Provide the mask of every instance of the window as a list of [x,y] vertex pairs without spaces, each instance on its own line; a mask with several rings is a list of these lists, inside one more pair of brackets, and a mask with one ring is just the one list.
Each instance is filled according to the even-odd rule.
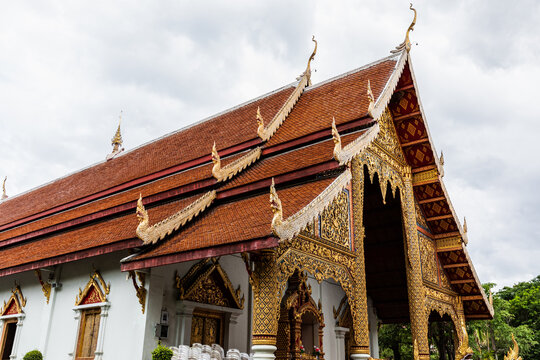
[[101,313],[101,307],[96,308],[90,308],[81,311],[81,317],[78,342],[77,344],[76,359],[79,360],[94,359],[98,338]]
[[12,352],[17,328],[17,318],[13,319],[7,320],[4,323],[2,335],[1,360],[9,360]]

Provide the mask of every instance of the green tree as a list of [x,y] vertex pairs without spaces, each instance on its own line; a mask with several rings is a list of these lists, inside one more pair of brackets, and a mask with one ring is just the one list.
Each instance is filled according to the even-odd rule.
[[[510,288],[506,287],[498,292],[493,294],[494,318],[488,321],[468,321],[468,328],[470,344],[474,351],[474,359],[503,359],[509,348],[514,346],[511,339],[513,333],[520,347],[520,354],[523,359],[540,359],[540,352],[538,352],[540,329],[535,329],[539,321],[538,317],[540,313],[539,298],[540,279],[538,277],[529,282],[517,284]],[[496,284],[489,283],[484,285],[485,292],[489,292]]]

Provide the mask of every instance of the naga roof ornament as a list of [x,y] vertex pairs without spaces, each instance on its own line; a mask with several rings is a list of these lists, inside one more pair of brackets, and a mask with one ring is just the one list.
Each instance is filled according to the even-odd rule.
[[291,111],[306,87],[311,85],[311,72],[310,63],[315,57],[317,49],[317,42],[313,36],[312,40],[315,44],[315,47],[308,61],[306,69],[297,79],[299,81],[294,91],[290,95],[286,101],[270,122],[265,127],[262,121],[262,116],[260,116],[260,108],[257,112],[257,120],[259,125],[257,131],[258,136],[264,141],[268,141],[281,125]]
[[369,78],[368,80],[367,85],[367,95],[369,102],[368,110],[368,114],[373,118],[374,118],[373,113],[373,111],[375,107],[375,101],[373,93],[371,89],[370,82]]
[[407,29],[404,41],[396,47],[397,48],[391,51],[393,54],[401,52],[405,49],[408,53],[410,51],[411,47],[411,43],[409,37],[409,33],[414,30],[414,27],[416,23],[417,13],[416,9],[414,9],[412,3],[410,3],[410,10],[414,11],[414,17],[412,22]]
[[442,150],[439,159],[439,172],[441,177],[444,177],[444,156]]
[[519,348],[518,343],[517,343],[513,334],[512,332],[512,340],[514,344],[514,347],[509,349],[508,353],[504,356],[504,360],[522,360],[522,359],[519,355]]
[[353,157],[357,155],[369,145],[376,138],[379,133],[380,127],[379,123],[377,123],[368,130],[351,142],[344,147],[342,147],[341,138],[336,126],[335,122],[335,118],[333,118],[332,127],[332,135],[334,143],[333,157],[337,161],[342,165],[347,164],[351,161]]
[[136,213],[139,223],[136,230],[137,237],[142,240],[145,245],[150,244],[154,244],[168,235],[177,230],[207,208],[213,201],[216,197],[216,191],[213,190],[208,192],[184,208],[165,219],[153,225],[149,226],[149,215],[142,202],[142,195],[138,198]]
[[3,181],[2,188],[2,194],[0,198],[0,201],[4,200],[8,198],[6,191],[6,185],[7,177],[6,175]]
[[122,146],[123,142],[121,133],[121,129],[122,111],[121,112],[119,118],[119,120],[118,127],[114,136],[111,140],[111,144],[113,147],[111,154],[108,154],[106,158],[107,161],[112,159],[117,155],[125,149]]
[[212,161],[214,165],[212,169],[212,174],[215,179],[219,182],[230,179],[231,178],[259,159],[261,155],[261,149],[262,148],[258,147],[248,152],[243,156],[230,163],[223,167],[221,165],[221,160],[218,152],[216,146],[215,141],[212,148]]
[[275,186],[274,178],[272,178],[272,182],[270,188],[270,204],[273,214],[272,225],[272,229],[275,234],[280,235],[276,232],[278,227],[282,224],[283,220],[283,216],[281,200],[280,200],[276,191]]

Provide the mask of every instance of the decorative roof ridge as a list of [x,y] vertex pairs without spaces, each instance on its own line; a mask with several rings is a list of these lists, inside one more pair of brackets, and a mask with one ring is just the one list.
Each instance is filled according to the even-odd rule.
[[402,54],[393,54],[377,60],[365,65],[335,76],[310,86],[304,92],[308,92],[332,82],[356,73],[367,69],[380,64],[381,63],[389,60],[393,60]]
[[212,169],[212,176],[219,182],[227,180],[231,178],[248,167],[260,158],[262,151],[260,146],[248,151],[246,154],[228,164],[221,168],[221,160],[218,152],[217,151],[215,141],[212,150],[212,161],[214,165]]
[[[189,129],[193,127],[228,113],[275,94],[286,89],[297,85],[300,81],[295,81],[288,84],[264,94],[240,104],[215,114],[179,129],[165,134],[161,136],[143,143],[131,149],[123,151],[115,156],[115,160],[146,146],[159,141],[173,135]],[[99,165],[107,163],[107,160],[100,160],[83,167],[51,180],[32,188],[18,194],[12,195],[8,198],[11,200],[30,193],[55,183],[56,182],[87,170]]]
[[373,119],[378,120],[388,105],[395,90],[397,86],[408,59],[408,52],[403,51],[392,56],[400,56],[396,63],[394,70],[391,75],[389,80],[386,82],[385,86],[379,95],[374,104],[371,110],[371,115]]
[[136,231],[137,237],[142,240],[144,245],[154,244],[168,235],[177,230],[205,210],[213,201],[216,197],[216,191],[213,190],[206,193],[179,211],[153,225],[149,226],[149,216],[142,202],[142,196],[141,194],[137,203],[136,214],[139,221]]
[[348,167],[343,173],[338,176],[335,180],[307,205],[294,214],[290,216],[285,220],[282,219],[282,209],[281,202],[277,194],[273,181],[270,190],[270,200],[272,209],[274,216],[272,223],[272,229],[275,235],[279,237],[280,241],[285,241],[290,240],[297,235],[305,228],[308,223],[320,215],[333,201],[352,179],[351,171]]
[[354,140],[342,148],[341,137],[339,133],[335,124],[335,118],[332,123],[332,132],[333,138],[335,145],[333,152],[335,160],[339,162],[341,165],[348,164],[352,159],[354,157],[364,150],[369,144],[375,140],[379,133],[380,127],[378,122],[367,130]]
[[263,120],[259,110],[257,110],[257,120],[259,124],[258,135],[263,141],[267,141],[272,137],[288,116],[304,91],[306,87],[311,86],[311,70],[310,65],[316,54],[317,46],[317,42],[313,35],[312,41],[315,42],[315,47],[308,61],[306,69],[297,80],[299,81],[295,89],[289,96],[285,102],[271,120],[265,127],[263,124]]

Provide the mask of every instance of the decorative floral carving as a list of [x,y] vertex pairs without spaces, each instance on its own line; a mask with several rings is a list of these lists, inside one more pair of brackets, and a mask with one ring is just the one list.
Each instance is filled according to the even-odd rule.
[[[147,291],[145,287],[145,274],[141,272],[129,271],[128,275],[129,276],[127,277],[132,279],[133,285],[136,291],[136,295],[138,299],[141,306],[142,313],[144,314],[145,312],[146,299]],[[137,278],[138,280],[140,284],[137,283]]]
[[432,241],[421,233],[419,233],[420,247],[420,254],[422,265],[422,269],[423,279],[432,283],[436,284],[438,279],[437,272],[436,256],[435,247]]
[[331,205],[325,210],[323,212],[321,216],[321,237],[336,243],[341,246],[350,247],[350,234],[349,227],[350,221],[349,214],[350,212],[348,191],[345,189],[339,193]]

